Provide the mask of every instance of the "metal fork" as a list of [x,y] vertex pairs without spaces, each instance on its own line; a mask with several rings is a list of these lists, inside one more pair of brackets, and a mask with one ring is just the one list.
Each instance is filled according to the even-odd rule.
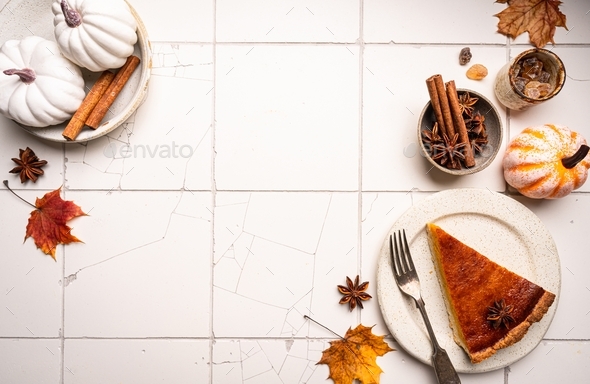
[[403,230],[403,243],[402,240],[402,231],[397,231],[397,239],[394,233],[390,238],[390,252],[395,280],[398,286],[403,293],[413,298],[422,316],[432,343],[433,349],[431,360],[434,368],[438,383],[443,384],[460,384],[461,382],[459,377],[455,370],[447,353],[438,343],[425,309],[425,305],[421,295],[419,278],[415,269],[409,249],[406,237],[405,230]]

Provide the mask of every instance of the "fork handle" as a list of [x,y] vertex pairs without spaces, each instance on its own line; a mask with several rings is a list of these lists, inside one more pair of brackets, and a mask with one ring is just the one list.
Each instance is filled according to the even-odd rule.
[[424,301],[420,298],[416,300],[416,304],[421,313],[433,346],[433,352],[431,360],[434,368],[438,383],[441,384],[460,384],[461,382],[447,353],[438,343],[425,309]]
[[449,357],[446,351],[440,347],[434,350],[432,357],[432,361],[435,372],[439,384],[460,384],[461,382],[459,377],[455,370]]

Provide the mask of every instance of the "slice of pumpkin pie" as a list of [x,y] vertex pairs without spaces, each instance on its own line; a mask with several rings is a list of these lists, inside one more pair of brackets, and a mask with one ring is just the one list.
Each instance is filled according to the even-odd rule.
[[490,357],[500,349],[507,347],[521,340],[534,322],[540,321],[554,301],[556,295],[499,265],[463,243],[434,224],[428,223],[427,230],[430,244],[435,264],[439,274],[439,280],[447,306],[450,323],[456,343],[464,349],[473,363],[478,363]]

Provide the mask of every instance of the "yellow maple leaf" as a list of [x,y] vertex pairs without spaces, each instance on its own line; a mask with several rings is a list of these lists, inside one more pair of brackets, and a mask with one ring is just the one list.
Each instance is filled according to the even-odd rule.
[[555,44],[553,37],[557,27],[564,27],[567,31],[566,22],[566,16],[559,11],[559,7],[562,2],[558,0],[498,0],[499,3],[508,3],[509,7],[494,16],[499,17],[498,26],[498,32],[510,37],[515,38],[524,32],[528,32],[531,43],[538,48],[545,46],[549,42]]
[[379,380],[380,374],[384,371],[376,364],[376,357],[385,355],[387,353],[394,350],[388,344],[383,341],[384,336],[377,336],[372,333],[372,327],[366,327],[360,324],[353,330],[349,328],[344,338],[342,339],[330,342],[330,347],[323,352],[321,360],[316,364],[328,364],[330,372],[329,377],[337,384],[352,384],[353,380],[357,379],[363,384],[379,384]]

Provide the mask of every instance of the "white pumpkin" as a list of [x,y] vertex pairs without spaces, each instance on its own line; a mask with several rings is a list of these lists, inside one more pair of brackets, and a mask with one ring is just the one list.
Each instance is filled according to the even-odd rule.
[[70,118],[78,108],[85,97],[84,82],[80,68],[62,56],[56,43],[36,36],[30,36],[20,40],[8,40],[0,48],[0,105],[0,113],[5,116],[23,125],[34,127],[44,127],[61,123]]
[[129,56],[134,53],[134,45],[137,41],[137,22],[125,0],[55,0],[52,4],[52,9],[54,16],[54,32],[55,38],[63,54],[73,62],[94,72],[121,67]]

